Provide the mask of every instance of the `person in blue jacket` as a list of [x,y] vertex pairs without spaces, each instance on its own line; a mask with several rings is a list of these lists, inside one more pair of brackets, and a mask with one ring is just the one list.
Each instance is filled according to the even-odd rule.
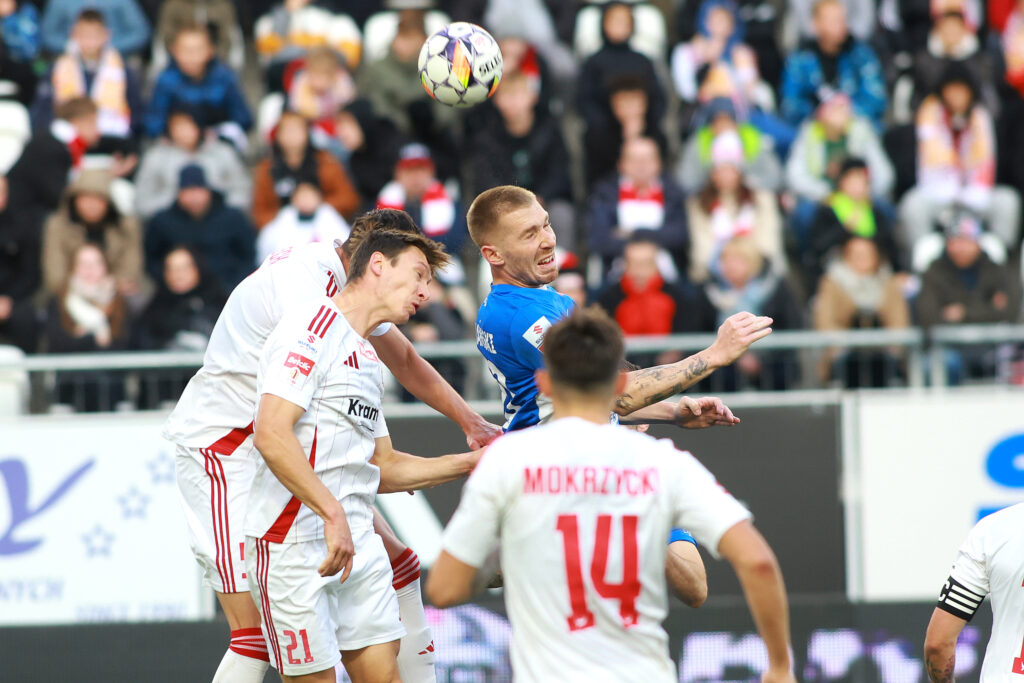
[[85,9],[93,8],[98,10],[103,14],[106,25],[110,30],[113,47],[123,55],[128,56],[138,53],[146,47],[150,38],[151,30],[145,15],[135,0],[104,0],[100,2],[93,0],[49,0],[46,4],[40,26],[39,35],[42,46],[48,53],[59,54],[64,52],[71,28],[81,12]]

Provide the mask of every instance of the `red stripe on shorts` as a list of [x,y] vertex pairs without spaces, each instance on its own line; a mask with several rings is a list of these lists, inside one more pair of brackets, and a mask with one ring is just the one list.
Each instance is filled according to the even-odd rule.
[[269,558],[269,543],[260,539],[257,543],[257,578],[261,596],[261,603],[263,607],[263,621],[266,626],[266,632],[268,644],[273,652],[279,674],[283,672],[283,662],[281,656],[280,647],[271,612],[267,585]]
[[226,484],[223,480],[223,471],[215,457],[206,449],[200,449],[205,461],[205,469],[210,479],[211,495],[211,518],[215,551],[215,563],[222,582],[222,588],[225,593],[235,592],[233,588],[233,577],[228,568],[228,563],[230,556],[224,521],[226,517]]

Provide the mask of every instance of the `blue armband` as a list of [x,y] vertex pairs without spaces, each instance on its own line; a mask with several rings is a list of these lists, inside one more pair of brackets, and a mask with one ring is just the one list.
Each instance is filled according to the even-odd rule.
[[689,542],[697,545],[696,541],[686,530],[675,528],[671,531],[668,543],[669,544],[679,541]]

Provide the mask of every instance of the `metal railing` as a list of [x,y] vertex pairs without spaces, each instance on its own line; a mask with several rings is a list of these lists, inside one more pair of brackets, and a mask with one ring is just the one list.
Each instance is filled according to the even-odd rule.
[[[777,331],[752,347],[762,372],[754,373],[742,362],[735,368],[719,370],[695,389],[702,393],[729,393],[753,390],[836,389],[847,387],[942,387],[954,383],[1024,383],[1024,325],[994,324],[895,329],[864,329],[841,331]],[[175,400],[190,376],[202,365],[202,352],[122,352],[83,354],[39,354],[16,360],[0,359],[0,383],[27,379],[31,412],[160,408]],[[466,373],[462,393],[470,400],[494,400],[498,394],[495,384],[487,374],[473,340],[416,345],[420,355],[434,363],[460,362]],[[635,337],[627,339],[627,356],[652,363],[667,351],[683,358],[714,343],[714,334],[688,334],[654,337]],[[392,400],[401,398],[396,384],[389,383]]]

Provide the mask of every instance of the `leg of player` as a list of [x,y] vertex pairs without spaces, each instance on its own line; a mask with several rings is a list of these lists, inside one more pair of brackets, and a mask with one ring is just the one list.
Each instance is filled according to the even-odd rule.
[[688,533],[680,529],[673,529],[669,542],[666,564],[666,577],[678,597],[687,605],[694,608],[700,607],[707,598],[708,590],[705,566],[694,541]]
[[353,683],[403,683],[408,680],[399,675],[399,669],[396,661],[399,651],[399,640],[352,650],[342,651],[342,661]]
[[215,593],[228,621],[231,634],[231,642],[213,678],[213,683],[261,683],[269,664],[268,651],[260,625],[260,614],[248,591],[233,593]]
[[393,571],[393,584],[398,600],[401,620],[408,634],[401,639],[398,657],[398,667],[403,683],[434,683],[436,679],[434,667],[434,646],[431,632],[427,625],[422,599],[419,560],[414,551],[403,544],[379,511],[374,509],[374,530],[383,540]]
[[281,675],[282,683],[335,683],[336,679],[335,668],[309,674],[294,676]]

